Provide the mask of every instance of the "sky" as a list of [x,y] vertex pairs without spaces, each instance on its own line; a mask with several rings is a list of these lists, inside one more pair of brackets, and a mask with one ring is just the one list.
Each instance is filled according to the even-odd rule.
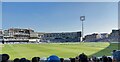
[[4,2],[118,2],[120,0],[1,0]]
[[0,29],[2,29],[2,3],[0,1]]
[[117,29],[118,27],[118,9],[117,2],[83,2],[3,2],[2,5],[2,27],[3,29],[7,29],[12,27],[19,28],[30,28],[36,30],[34,31],[45,32],[69,32],[74,31],[72,32],[81,31],[81,25],[80,16],[85,16],[84,27],[84,34],[99,33],[105,33],[105,32],[109,33],[113,30],[111,29]]
[[120,1],[118,4],[118,11],[119,9],[118,14],[118,29],[120,29]]

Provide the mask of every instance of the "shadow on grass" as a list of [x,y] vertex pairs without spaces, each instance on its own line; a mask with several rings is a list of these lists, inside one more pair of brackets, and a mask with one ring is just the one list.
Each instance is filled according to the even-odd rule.
[[120,45],[120,43],[110,43],[110,45],[104,49],[100,51],[99,51],[96,53],[89,56],[90,57],[92,57],[94,55],[98,57],[105,55],[107,56],[111,56],[112,54],[113,49],[114,50],[118,50],[118,49]]

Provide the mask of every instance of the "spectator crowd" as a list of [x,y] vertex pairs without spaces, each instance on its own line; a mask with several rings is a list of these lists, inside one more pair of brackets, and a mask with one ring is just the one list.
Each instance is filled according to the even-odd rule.
[[0,62],[120,62],[120,50],[113,50],[112,56],[110,57],[104,55],[101,57],[92,56],[90,59],[86,54],[83,53],[78,56],[77,56],[74,58],[59,58],[58,56],[54,55],[52,55],[47,58],[34,57],[30,60],[29,60],[25,58],[16,58],[13,60],[9,60],[10,56],[7,54],[1,54],[0,57],[1,55]]

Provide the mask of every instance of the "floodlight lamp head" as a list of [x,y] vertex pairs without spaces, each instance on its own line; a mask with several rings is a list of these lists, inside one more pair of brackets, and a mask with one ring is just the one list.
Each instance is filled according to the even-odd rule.
[[80,16],[80,20],[83,21],[85,20],[85,16]]

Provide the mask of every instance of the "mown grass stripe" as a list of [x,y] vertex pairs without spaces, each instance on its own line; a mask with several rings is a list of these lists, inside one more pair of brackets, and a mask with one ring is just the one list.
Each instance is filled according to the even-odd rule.
[[30,59],[35,56],[43,57],[47,57],[53,54],[58,55],[60,57],[67,58],[71,57],[75,57],[75,56],[79,55],[79,54],[84,52],[85,53],[88,55],[90,55],[100,51],[110,45],[108,44],[110,43],[97,42],[99,43],[92,43],[87,42],[83,43],[75,43],[77,44],[73,43],[68,43],[70,44],[66,43],[58,44],[59,43],[53,44],[54,43],[44,44],[5,44],[3,48],[2,53],[7,53],[9,54],[11,58],[9,59],[15,59],[13,58],[20,57],[18,58],[24,57]]

